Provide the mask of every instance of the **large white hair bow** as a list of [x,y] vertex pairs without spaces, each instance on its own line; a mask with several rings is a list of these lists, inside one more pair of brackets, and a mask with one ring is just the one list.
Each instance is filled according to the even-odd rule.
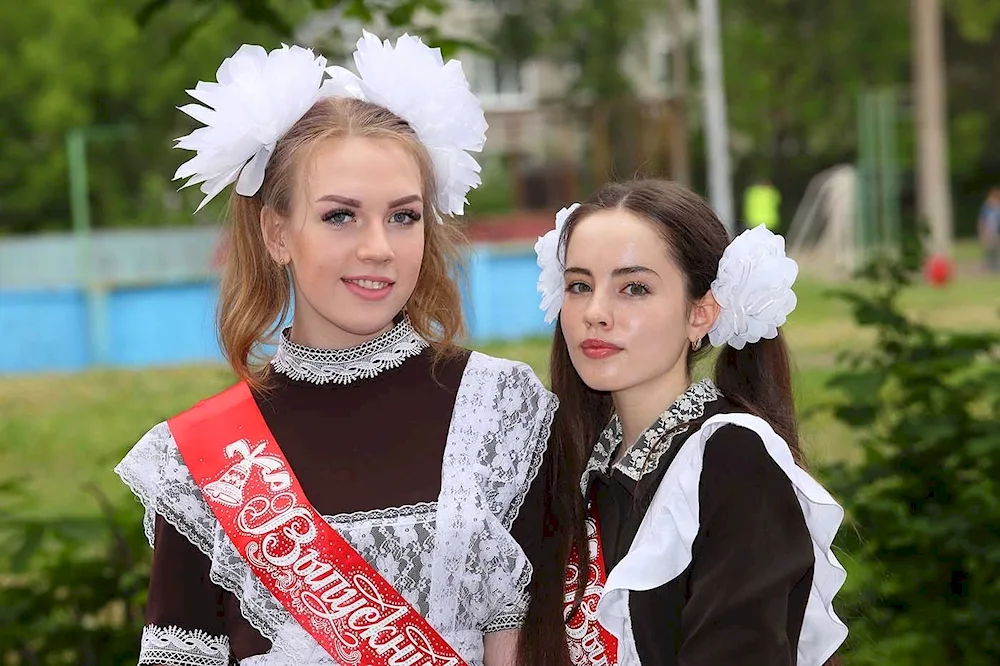
[[189,178],[184,187],[202,183],[201,190],[206,196],[199,205],[198,211],[229,184],[237,180],[236,192],[249,197],[258,191],[263,181],[266,164],[277,141],[317,100],[324,73],[326,58],[314,56],[311,50],[285,45],[268,53],[260,46],[242,45],[234,55],[224,60],[217,72],[217,83],[200,82],[187,93],[205,105],[189,104],[179,109],[205,125],[177,141],[176,147],[198,153],[178,168],[173,179]]
[[743,349],[746,344],[777,337],[777,328],[782,326],[797,304],[797,299],[792,287],[798,272],[798,266],[794,260],[786,256],[783,237],[775,234],[761,224],[743,232],[727,247],[720,262],[717,276],[710,287],[720,307],[720,313],[708,336],[711,344],[718,347],[727,344],[736,349]]
[[564,256],[560,254],[559,242],[566,221],[569,217],[581,204],[575,203],[570,206],[562,209],[556,214],[554,229],[539,237],[534,247],[540,273],[536,288],[542,296],[540,307],[545,313],[545,322],[550,323],[557,318],[562,305],[564,289]]
[[199,209],[235,180],[238,194],[251,197],[262,185],[266,164],[278,140],[308,111],[317,99],[326,96],[350,96],[385,107],[408,122],[431,155],[439,194],[437,208],[446,214],[462,215],[468,191],[480,185],[480,166],[468,151],[482,151],[487,125],[481,105],[471,91],[459,61],[444,63],[439,49],[431,49],[418,38],[403,34],[393,46],[365,30],[354,55],[358,76],[341,67],[326,68],[326,59],[298,46],[284,46],[267,54],[262,47],[245,45],[219,67],[216,83],[200,83],[190,94],[205,105],[189,104],[180,109],[205,125],[177,141],[177,147],[197,151],[197,155],[179,167],[174,179],[189,178],[184,187],[200,183],[206,196]]
[[[778,327],[782,326],[796,305],[797,299],[791,288],[797,276],[798,268],[796,262],[785,255],[784,239],[761,225],[745,231],[730,243],[720,261],[717,276],[710,288],[720,307],[720,314],[709,334],[710,343],[715,346],[729,345],[736,349],[743,349],[745,345],[776,337]],[[564,256],[560,256],[559,239],[567,218],[578,207],[578,203],[557,212],[555,228],[538,239],[535,248],[540,274],[537,285],[541,298],[540,307],[545,313],[546,324],[554,321],[560,312],[563,300],[563,268]]]

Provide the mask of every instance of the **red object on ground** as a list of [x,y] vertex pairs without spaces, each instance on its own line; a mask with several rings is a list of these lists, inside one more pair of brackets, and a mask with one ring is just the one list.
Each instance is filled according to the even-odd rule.
[[924,276],[928,283],[935,286],[943,286],[950,282],[953,275],[953,267],[949,258],[941,255],[933,255],[927,259],[924,268]]

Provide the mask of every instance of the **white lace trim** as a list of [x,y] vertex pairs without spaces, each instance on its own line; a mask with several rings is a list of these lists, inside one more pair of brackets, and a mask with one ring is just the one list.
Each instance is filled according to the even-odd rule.
[[[532,567],[509,530],[540,467],[557,403],[556,397],[545,390],[528,366],[473,353],[457,396],[445,454],[437,526],[439,543],[448,545],[434,556],[428,620],[441,630],[459,629],[462,619],[471,619],[476,627],[484,627],[500,613],[509,613],[511,608],[522,608]],[[489,488],[488,493],[476,492],[482,488]],[[457,589],[469,594],[455,594]]]
[[138,665],[152,664],[170,666],[228,666],[230,654],[230,642],[227,636],[213,636],[203,631],[182,629],[176,626],[163,627],[154,625],[147,625],[143,628]]
[[845,512],[832,496],[806,472],[795,464],[787,443],[762,419],[746,414],[721,414],[710,418],[681,449],[662,480],[640,525],[628,552],[608,574],[606,586],[597,610],[598,621],[619,639],[618,666],[641,666],[632,632],[628,598],[631,590],[647,590],[662,586],[683,573],[691,563],[693,545],[700,529],[699,491],[706,443],[720,427],[731,424],[751,430],[760,436],[767,452],[788,478],[794,489],[812,540],[815,563],[810,592],[799,637],[796,663],[800,666],[821,666],[847,638],[848,629],[835,613],[832,602],[847,576],[832,551],[832,544]]
[[[690,429],[689,423],[701,418],[704,414],[706,405],[722,397],[722,393],[710,379],[704,379],[693,384],[666,409],[636,440],[622,459],[615,463],[613,467],[634,481],[639,481],[643,476],[656,470],[662,457],[669,449],[674,439]],[[616,414],[601,434],[581,478],[581,490],[586,496],[592,475],[596,472],[607,473],[614,453],[621,447],[623,436],[621,422]]]
[[[509,530],[540,467],[557,402],[526,365],[472,353],[458,393],[445,451],[441,492],[437,502],[329,517],[328,521],[449,641],[471,666],[482,664],[482,630],[497,617],[523,612],[532,567]],[[329,664],[334,663],[250,571],[218,523],[191,477],[165,422],[151,429],[114,470],[145,505],[144,527],[152,546],[156,514],[161,516],[211,560],[210,579],[239,599],[241,614],[274,645],[266,664]]]
[[404,318],[391,329],[380,336],[361,345],[347,349],[335,350],[316,349],[297,344],[289,339],[287,329],[282,332],[276,352],[271,361],[273,369],[295,380],[321,384],[331,383],[345,385],[361,379],[372,378],[384,371],[398,367],[407,359],[420,353],[429,346],[412,327],[408,318]]
[[357,525],[362,523],[374,526],[389,524],[397,524],[408,521],[412,523],[433,521],[437,508],[438,503],[435,501],[363,511],[324,516],[325,520],[334,527]]

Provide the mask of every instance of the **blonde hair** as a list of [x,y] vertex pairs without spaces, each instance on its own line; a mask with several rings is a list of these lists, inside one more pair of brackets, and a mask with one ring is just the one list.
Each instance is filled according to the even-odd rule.
[[262,362],[261,347],[273,342],[291,307],[292,286],[287,270],[275,262],[267,250],[260,227],[260,212],[266,207],[285,217],[290,214],[300,167],[321,142],[346,136],[396,140],[415,157],[422,177],[425,208],[425,250],[417,282],[405,309],[415,330],[431,344],[437,358],[457,352],[456,339],[466,334],[457,273],[462,267],[463,236],[449,217],[437,224],[437,188],[431,157],[408,123],[381,106],[352,98],[326,98],[317,102],[277,143],[269,161],[262,186],[252,198],[231,192],[227,214],[228,247],[221,277],[217,316],[219,341],[225,356],[236,375],[256,389],[266,386],[267,368]]

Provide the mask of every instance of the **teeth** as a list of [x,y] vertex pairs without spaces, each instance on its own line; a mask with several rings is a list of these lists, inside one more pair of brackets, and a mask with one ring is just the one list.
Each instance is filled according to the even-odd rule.
[[350,282],[366,289],[375,290],[385,289],[389,284],[388,282],[383,282],[368,280],[350,280]]

